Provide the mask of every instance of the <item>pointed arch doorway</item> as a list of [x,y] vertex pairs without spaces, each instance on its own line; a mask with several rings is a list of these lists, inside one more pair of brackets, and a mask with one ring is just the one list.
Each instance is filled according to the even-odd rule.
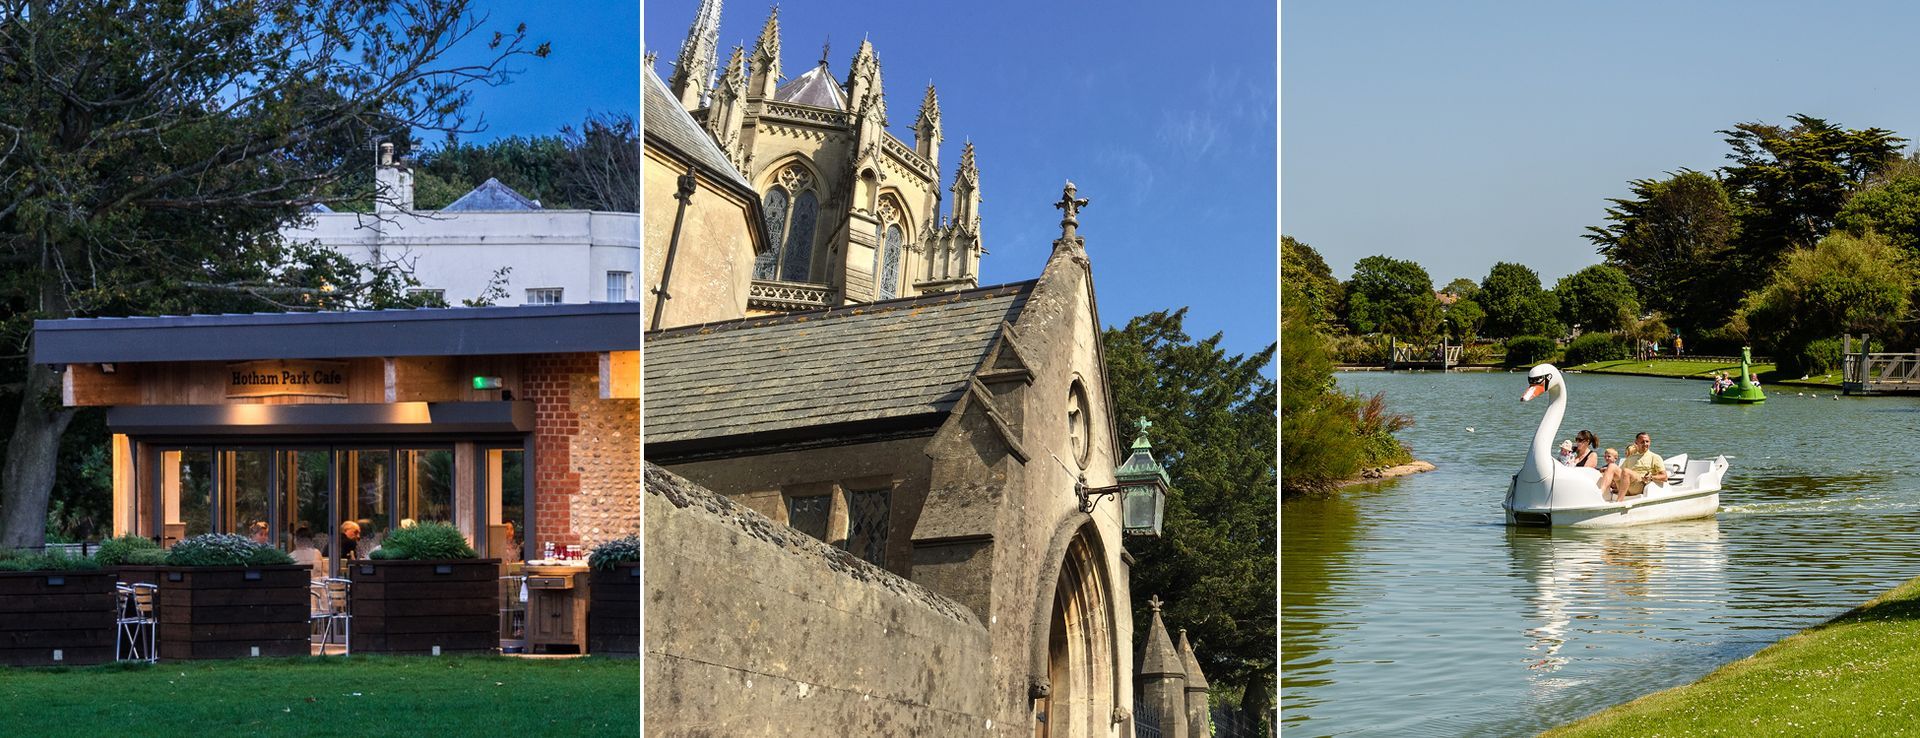
[[1114,630],[1110,607],[1112,599],[1101,562],[1088,538],[1093,534],[1090,527],[1073,537],[1059,566],[1048,616],[1045,669],[1048,686],[1047,694],[1034,700],[1034,737],[1039,738],[1082,738],[1107,735],[1116,692]]

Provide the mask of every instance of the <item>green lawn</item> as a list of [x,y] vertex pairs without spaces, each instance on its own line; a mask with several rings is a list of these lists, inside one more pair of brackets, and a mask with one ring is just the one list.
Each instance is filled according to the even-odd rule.
[[1920,708],[1913,686],[1920,683],[1920,579],[1912,580],[1828,623],[1796,634],[1745,659],[1725,666],[1692,684],[1656,693],[1543,734],[1547,736],[1821,736],[1914,735],[1914,716]]
[[[1562,371],[1570,371],[1661,376],[1665,377],[1706,379],[1717,372],[1725,371],[1731,375],[1739,372],[1739,364],[1720,361],[1701,361],[1689,359],[1654,359],[1595,362],[1572,367],[1562,367]],[[1837,371],[1822,377],[1810,377],[1805,380],[1795,377],[1779,376],[1773,364],[1754,364],[1750,367],[1759,374],[1763,386],[1773,384],[1814,385],[1839,388],[1841,381]]]
[[577,659],[528,659],[492,656],[405,657],[353,656],[16,669],[0,668],[0,736],[226,735],[366,738],[379,735],[527,736],[633,736],[639,733],[639,661],[588,657]]

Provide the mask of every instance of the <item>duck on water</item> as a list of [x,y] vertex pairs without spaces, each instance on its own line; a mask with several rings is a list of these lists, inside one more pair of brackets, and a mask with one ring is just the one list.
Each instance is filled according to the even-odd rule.
[[1710,460],[1690,460],[1685,453],[1665,460],[1666,482],[1647,482],[1642,493],[1609,502],[1599,485],[1601,472],[1591,468],[1570,466],[1554,460],[1551,449],[1563,421],[1568,398],[1564,374],[1550,364],[1540,364],[1530,370],[1523,402],[1545,393],[1551,399],[1519,472],[1514,476],[1502,506],[1509,524],[1551,526],[1603,527],[1633,525],[1711,516],[1718,510],[1718,495],[1728,463],[1723,455]]

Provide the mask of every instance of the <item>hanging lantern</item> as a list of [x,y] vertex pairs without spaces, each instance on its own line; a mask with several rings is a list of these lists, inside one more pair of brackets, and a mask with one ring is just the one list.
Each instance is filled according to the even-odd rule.
[[1162,531],[1166,495],[1170,486],[1170,478],[1162,465],[1154,458],[1147,433],[1152,424],[1143,417],[1136,422],[1140,432],[1133,444],[1130,456],[1113,472],[1118,485],[1095,489],[1079,488],[1082,512],[1091,512],[1099,497],[1110,494],[1118,494],[1123,532],[1127,535],[1158,537]]

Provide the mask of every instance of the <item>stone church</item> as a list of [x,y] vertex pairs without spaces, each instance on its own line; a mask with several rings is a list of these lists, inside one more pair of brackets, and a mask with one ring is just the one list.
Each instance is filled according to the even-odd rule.
[[[750,53],[736,46],[722,66],[717,45],[721,0],[703,0],[667,83],[670,91],[759,195],[768,249],[757,255],[748,307],[756,312],[809,309],[973,288],[976,284],[980,255],[980,176],[970,142],[962,151],[958,168],[943,191],[939,160],[944,133],[935,87],[928,85],[913,123],[911,144],[891,135],[880,60],[871,42],[862,40],[841,83],[824,50],[817,63],[788,78],[783,77],[782,41],[777,8],[771,11]],[[951,192],[952,204],[943,210],[942,192]]]
[[703,0],[670,77],[643,73],[645,260],[643,403],[646,562],[645,721],[650,736],[857,735],[1130,736],[1147,721],[1169,736],[1206,735],[1206,685],[1184,640],[1176,648],[1154,608],[1143,663],[1137,664],[1126,535],[1157,533],[1158,507],[1133,492],[1166,488],[1146,426],[1113,418],[1088,249],[1077,229],[1085,200],[1066,184],[1061,230],[1037,279],[980,287],[979,175],[969,149],[949,189],[956,201],[941,215],[938,104],[929,88],[909,146],[888,134],[877,54],[863,42],[842,82],[824,62],[783,80],[778,17],[770,14],[753,51],[717,65],[718,0]]

